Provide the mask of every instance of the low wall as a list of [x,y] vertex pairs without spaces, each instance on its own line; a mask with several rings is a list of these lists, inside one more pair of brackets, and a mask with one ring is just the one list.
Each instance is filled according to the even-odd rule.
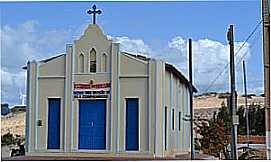
[[[249,135],[249,141],[250,141],[254,144],[264,144],[266,143],[265,139],[266,140],[265,136],[255,136],[251,135],[250,137]],[[247,141],[247,136],[245,135],[238,135],[238,143],[241,144]]]

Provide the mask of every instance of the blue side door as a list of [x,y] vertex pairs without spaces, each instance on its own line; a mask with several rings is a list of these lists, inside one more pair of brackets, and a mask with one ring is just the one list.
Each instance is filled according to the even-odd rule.
[[60,106],[61,102],[60,98],[49,98],[48,101],[48,131],[47,148],[50,149],[60,149]]
[[80,100],[79,103],[79,149],[96,150],[104,150],[106,147],[106,100]]
[[126,99],[126,150],[130,151],[134,151],[139,150],[139,146],[138,129],[139,129],[138,124],[138,99],[136,98],[130,98]]

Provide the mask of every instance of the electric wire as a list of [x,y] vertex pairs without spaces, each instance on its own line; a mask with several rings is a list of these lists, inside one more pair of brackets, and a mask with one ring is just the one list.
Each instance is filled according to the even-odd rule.
[[[246,39],[238,49],[235,53],[234,56],[236,57],[238,54],[248,41],[253,35],[256,31],[260,25],[263,21],[262,19],[255,27]],[[228,70],[229,62],[228,62],[222,70],[222,71],[219,72],[217,76],[216,76],[214,80],[212,80],[212,81],[207,87],[204,91],[205,94],[214,84],[218,79],[225,71],[227,68]]]
[[[261,31],[258,32],[258,33],[254,38],[251,43],[251,48],[249,49],[253,49],[254,46],[255,48],[255,44],[261,34]],[[242,57],[240,57],[239,61],[238,59],[235,65],[236,69],[238,69],[237,67],[241,62],[246,55],[248,54],[248,50],[247,50]],[[246,83],[253,83],[251,82],[255,83],[259,83],[264,81],[261,79],[259,80],[249,81]],[[222,83],[220,84],[216,84],[217,87],[225,87],[227,86],[226,83]],[[236,82],[235,84],[237,85],[242,84],[244,83],[242,82]],[[205,91],[204,93],[206,93]]]

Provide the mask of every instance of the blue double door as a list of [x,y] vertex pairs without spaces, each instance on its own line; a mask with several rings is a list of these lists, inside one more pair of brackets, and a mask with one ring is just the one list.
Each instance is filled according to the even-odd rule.
[[100,100],[80,100],[79,103],[79,140],[78,147],[79,149],[94,150],[102,150],[106,149],[106,100],[98,99]]

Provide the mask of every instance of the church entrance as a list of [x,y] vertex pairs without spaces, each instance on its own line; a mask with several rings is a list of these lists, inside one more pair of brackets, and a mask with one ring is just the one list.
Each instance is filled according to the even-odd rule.
[[61,114],[60,116],[61,106],[61,99],[59,98],[49,98],[48,101],[48,134],[47,145],[47,149],[60,149],[60,122]]
[[129,151],[138,151],[139,149],[139,119],[138,98],[127,98],[126,101],[126,150]]
[[106,148],[106,100],[102,99],[99,99],[95,100],[79,100],[79,144],[78,148],[80,149],[91,150],[105,150]]

